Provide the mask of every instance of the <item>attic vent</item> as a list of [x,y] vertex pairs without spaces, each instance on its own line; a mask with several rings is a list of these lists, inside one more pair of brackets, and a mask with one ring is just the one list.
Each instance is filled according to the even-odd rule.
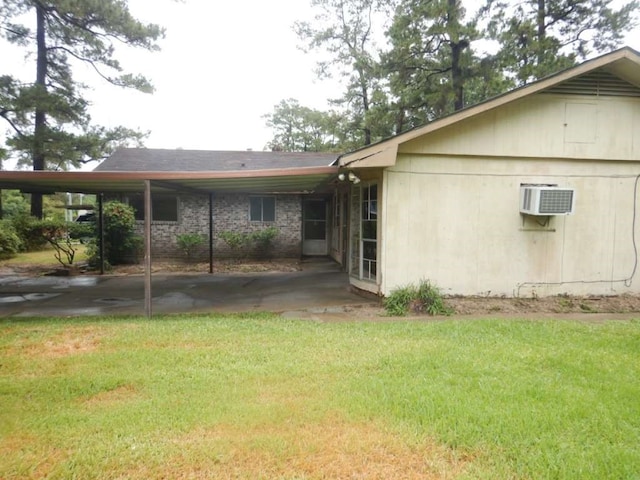
[[591,72],[555,86],[547,91],[549,93],[571,95],[610,96],[640,97],[640,88],[608,72],[601,70]]
[[520,212],[525,214],[550,216],[551,215],[564,215],[573,214],[575,196],[575,192],[573,189],[543,186],[521,186],[520,201]]

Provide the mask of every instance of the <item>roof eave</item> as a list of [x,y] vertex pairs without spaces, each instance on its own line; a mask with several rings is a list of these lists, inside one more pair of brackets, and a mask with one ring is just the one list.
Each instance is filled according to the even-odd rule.
[[145,181],[155,182],[159,185],[175,185],[174,190],[184,189],[203,193],[219,189],[227,191],[245,191],[249,190],[264,191],[275,188],[296,191],[304,184],[307,190],[313,186],[326,184],[338,171],[338,167],[300,167],[281,169],[213,172],[209,171],[201,172],[111,172],[107,171],[79,172],[28,171],[0,171],[0,188],[9,189],[18,189],[28,192],[40,192],[45,193],[68,192],[104,193],[143,190]]

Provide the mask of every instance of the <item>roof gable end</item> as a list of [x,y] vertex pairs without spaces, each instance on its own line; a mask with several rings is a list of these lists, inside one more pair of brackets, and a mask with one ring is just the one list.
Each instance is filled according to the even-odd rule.
[[600,92],[615,92],[619,95],[628,94],[635,97],[640,85],[640,54],[628,46],[605,55],[586,61],[581,64],[493,98],[466,108],[422,126],[380,142],[341,156],[338,163],[342,167],[355,167],[362,168],[395,166],[398,146],[422,136],[531,95],[543,92],[548,93],[561,93],[553,89],[572,88],[575,93],[586,85],[591,92],[600,88]]

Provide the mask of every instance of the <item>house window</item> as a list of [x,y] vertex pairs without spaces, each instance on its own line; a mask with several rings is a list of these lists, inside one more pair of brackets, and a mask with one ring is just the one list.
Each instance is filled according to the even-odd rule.
[[275,197],[266,196],[264,197],[250,197],[250,221],[255,222],[275,222]]
[[361,220],[362,256],[362,266],[361,275],[363,279],[371,280],[375,280],[377,271],[377,184],[362,187],[362,216]]
[[[152,221],[177,222],[178,220],[178,197],[174,195],[152,195]],[[144,196],[139,194],[137,195],[132,195],[128,197],[128,204],[134,208],[136,220],[144,220]]]
[[352,186],[351,194],[351,226],[353,234],[351,244],[351,259],[350,274],[362,280],[375,281],[377,276],[377,252],[378,188],[377,184]]

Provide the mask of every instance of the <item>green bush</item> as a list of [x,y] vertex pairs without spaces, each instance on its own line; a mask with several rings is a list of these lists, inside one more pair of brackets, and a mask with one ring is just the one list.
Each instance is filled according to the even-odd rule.
[[227,244],[232,251],[242,256],[247,256],[252,252],[259,257],[265,257],[269,255],[275,237],[280,233],[276,227],[272,226],[262,230],[251,232],[253,233],[244,233],[228,231],[223,231],[219,233],[219,237]]
[[196,249],[205,242],[206,238],[205,236],[200,234],[194,233],[186,233],[177,235],[177,241],[178,247],[182,250],[186,257],[189,262],[192,258],[193,254]]
[[450,315],[454,312],[450,307],[446,305],[439,289],[428,280],[422,280],[417,287],[412,284],[395,289],[384,300],[383,305],[388,315],[395,316],[405,316],[410,310],[416,313],[426,313],[430,315]]
[[21,240],[11,222],[3,219],[0,223],[0,259],[6,259],[11,258],[17,254],[20,251],[22,244]]
[[[133,207],[121,202],[115,201],[108,201],[103,206],[104,245],[105,257],[105,266],[123,264],[135,262],[139,257],[141,247],[142,243],[142,239],[134,233],[135,227],[135,216]],[[90,243],[87,251],[89,258],[89,264],[96,269],[99,266],[100,238],[96,238],[95,242]]]
[[70,238],[85,243],[92,239],[96,239],[95,238],[97,234],[96,222],[69,222],[67,226]]
[[263,256],[269,256],[271,252],[272,245],[275,238],[279,233],[279,231],[276,227],[272,226],[265,229],[258,231],[253,232],[250,236],[250,240],[254,242],[257,250],[257,254]]
[[11,218],[11,221],[16,232],[21,242],[21,251],[33,251],[42,250],[47,244],[43,231],[44,225],[43,221],[29,215],[17,215]]
[[228,231],[223,231],[219,233],[219,237],[223,240],[232,251],[240,255],[245,256],[248,254],[248,246],[250,242],[250,236],[244,233]]

